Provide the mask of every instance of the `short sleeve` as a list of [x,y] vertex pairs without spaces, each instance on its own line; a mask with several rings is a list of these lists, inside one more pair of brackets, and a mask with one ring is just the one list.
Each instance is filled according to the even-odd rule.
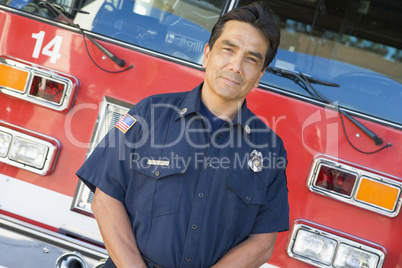
[[119,201],[124,202],[125,195],[131,173],[130,158],[135,151],[136,143],[140,134],[141,124],[140,116],[138,110],[135,106],[128,114],[135,120],[126,121],[123,127],[114,126],[97,146],[81,167],[76,174],[90,190],[94,192],[97,187],[105,193]]
[[262,233],[280,232],[289,230],[289,214],[288,193],[286,173],[287,159],[287,155],[285,149],[281,146],[279,157],[277,157],[275,162],[276,168],[275,176],[272,182],[268,187],[267,196],[268,203],[261,206],[261,208],[258,214],[251,233],[255,234]]

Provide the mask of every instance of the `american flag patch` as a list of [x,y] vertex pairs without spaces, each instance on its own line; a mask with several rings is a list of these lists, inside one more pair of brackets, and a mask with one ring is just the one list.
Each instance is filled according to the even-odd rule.
[[125,133],[135,124],[137,120],[135,118],[128,114],[125,115],[125,116],[121,118],[117,124],[114,126],[123,132],[124,133]]

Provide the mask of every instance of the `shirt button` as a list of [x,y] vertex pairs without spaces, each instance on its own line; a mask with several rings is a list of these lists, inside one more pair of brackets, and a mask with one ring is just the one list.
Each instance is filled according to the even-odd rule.
[[156,170],[158,171],[155,171],[154,175],[158,177],[160,175],[160,171]]
[[194,224],[190,227],[194,230],[195,230],[199,227],[195,224]]
[[252,200],[251,196],[246,196],[246,200],[250,202]]
[[204,193],[200,192],[199,194],[198,192],[198,197],[201,198],[203,198],[205,196]]
[[212,167],[212,163],[208,162],[206,165],[207,169],[208,168]]
[[192,261],[191,260],[191,258],[187,256],[186,258],[185,256],[185,261],[188,262]]
[[221,133],[218,133],[216,137],[217,139],[221,139],[222,135]]

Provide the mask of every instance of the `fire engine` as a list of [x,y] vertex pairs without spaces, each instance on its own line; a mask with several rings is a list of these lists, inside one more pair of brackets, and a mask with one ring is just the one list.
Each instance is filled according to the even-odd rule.
[[[203,50],[214,24],[220,15],[238,6],[248,4],[251,0],[0,0],[0,267],[101,267],[108,256],[91,210],[92,192],[77,179],[75,173],[102,138],[131,107],[145,97],[154,94],[190,90],[203,80],[204,72],[202,68]],[[287,173],[290,209],[290,231],[279,233],[273,256],[263,267],[284,267],[389,268],[402,267],[402,216],[400,212],[402,184],[402,4],[399,0],[264,0],[280,18],[281,42],[278,53],[261,80],[258,88],[254,88],[247,97],[248,107],[283,139],[288,155]]]

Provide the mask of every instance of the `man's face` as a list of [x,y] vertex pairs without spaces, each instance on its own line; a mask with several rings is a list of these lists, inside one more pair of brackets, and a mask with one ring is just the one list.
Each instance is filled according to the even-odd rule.
[[266,69],[262,70],[269,43],[260,31],[256,29],[248,23],[232,20],[225,23],[221,36],[216,41],[211,50],[208,43],[204,50],[204,60],[202,66],[206,68],[206,75],[203,90],[209,91],[209,95],[224,101],[243,101],[251,89],[258,86],[259,81]]

